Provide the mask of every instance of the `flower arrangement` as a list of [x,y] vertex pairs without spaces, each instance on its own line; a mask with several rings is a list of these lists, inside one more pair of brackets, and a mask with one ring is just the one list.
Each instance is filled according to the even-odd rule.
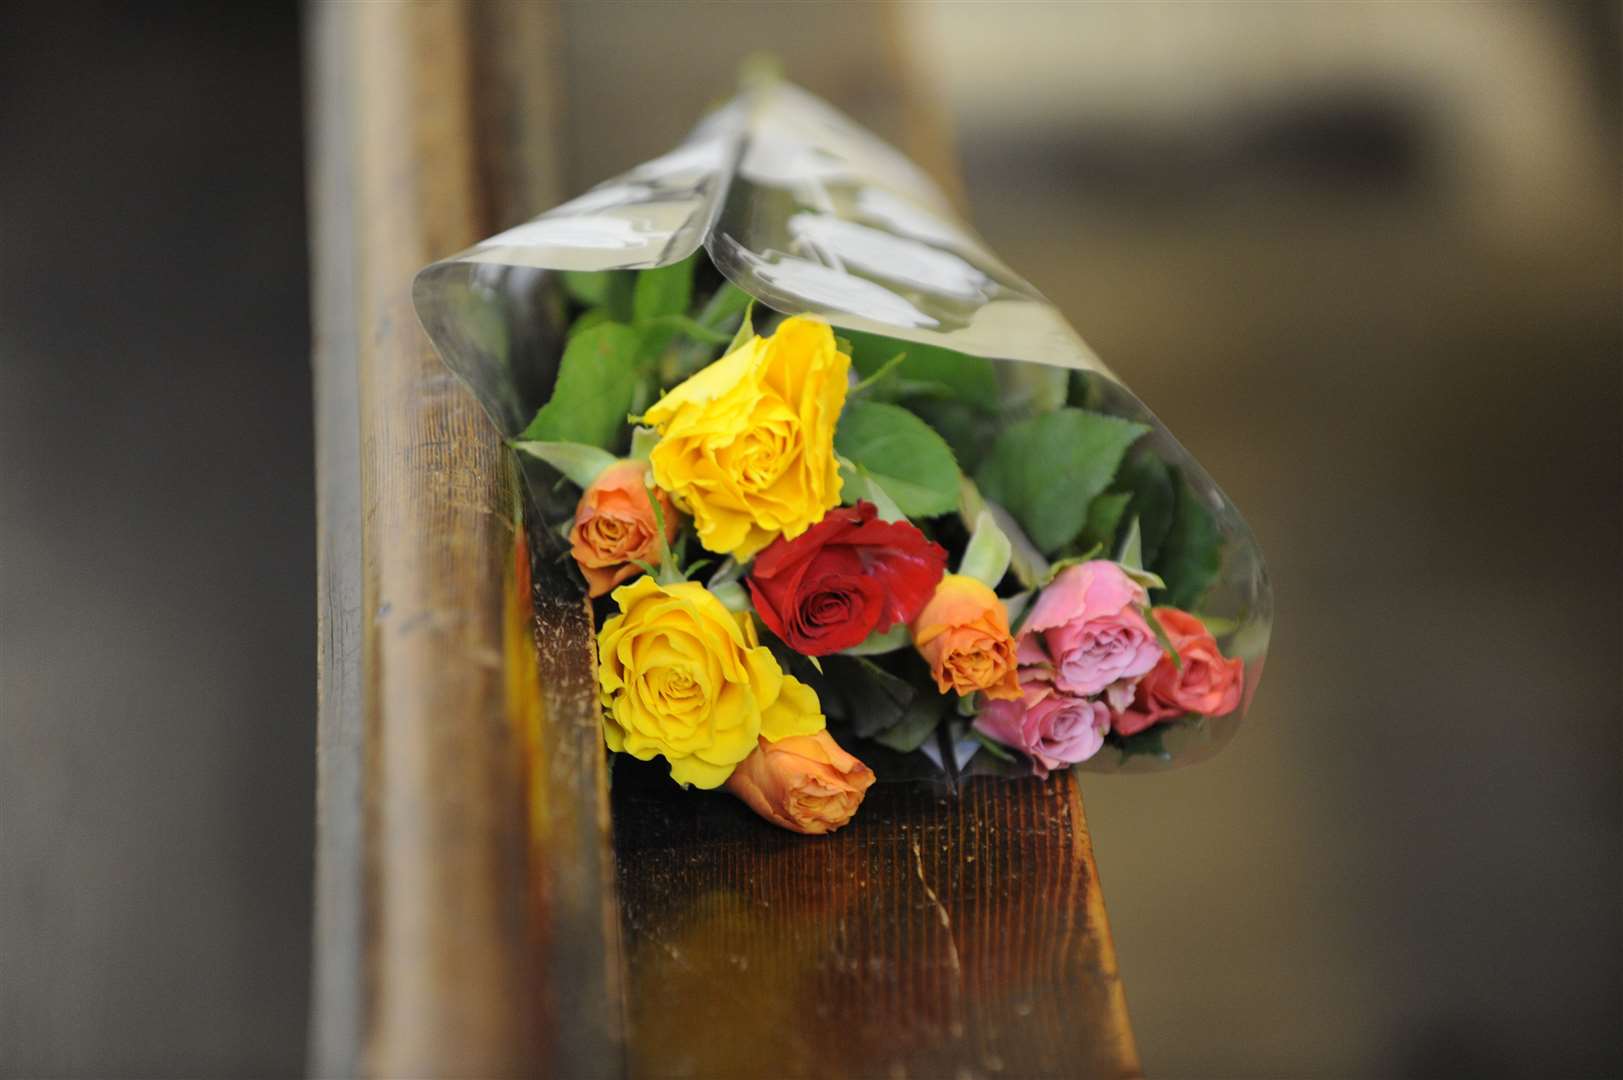
[[878,772],[1049,774],[1065,768],[1129,771],[1179,766],[1212,754],[1234,735],[1259,676],[1270,632],[1272,599],[1260,554],[1243,520],[1203,470],[1088,348],[1054,308],[954,217],[949,201],[903,156],[802,89],[765,78],[705,117],[680,147],[418,273],[412,292],[418,314],[437,348],[519,453],[532,548],[575,567],[595,610],[602,726],[609,750],[665,763],[677,784],[731,792],[771,823],[822,834],[851,820]]
[[[866,334],[845,337],[816,316],[772,317],[694,259],[659,270],[562,275],[573,315],[553,394],[513,445],[580,490],[560,531],[598,612],[599,693],[607,748],[645,760],[662,757],[679,785],[731,791],[769,822],[804,833],[825,833],[850,821],[876,774],[852,753],[860,739],[900,752],[977,747],[1040,776],[1091,760],[1105,748],[1152,753],[1157,729],[1224,716],[1240,706],[1245,661],[1225,655],[1193,606],[1217,572],[1217,532],[1149,451],[1131,456],[1148,426],[1059,400],[999,429],[996,376],[988,361]],[[1087,491],[1052,471],[1060,462],[1085,473]],[[627,321],[616,318],[612,297],[630,295]],[[1146,546],[1165,557],[1147,569]]]

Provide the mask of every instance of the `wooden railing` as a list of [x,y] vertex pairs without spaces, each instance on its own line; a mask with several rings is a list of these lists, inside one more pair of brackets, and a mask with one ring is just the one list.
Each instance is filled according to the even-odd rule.
[[[516,490],[508,453],[474,401],[437,360],[411,309],[408,285],[417,268],[560,201],[558,134],[570,112],[557,76],[569,44],[553,4],[313,4],[309,10],[311,193],[315,271],[320,609],[319,829],[311,1070],[317,1076],[1129,1076],[1138,1069],[1079,793],[1073,780],[971,782],[956,796],[921,782],[880,782],[850,829],[815,841],[769,830],[725,797],[681,796],[647,769],[617,769],[612,797],[595,711],[589,610],[556,565],[532,564],[512,525]],[[813,78],[810,87],[865,118],[863,104],[904,112],[908,151],[939,174],[948,160],[939,128],[903,82],[893,7],[850,5],[839,44],[868,75],[860,102]],[[797,74],[796,48],[833,48],[783,37],[785,57]]]

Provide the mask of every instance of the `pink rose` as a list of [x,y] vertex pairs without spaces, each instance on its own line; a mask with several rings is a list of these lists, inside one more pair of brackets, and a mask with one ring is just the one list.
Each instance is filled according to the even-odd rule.
[[1206,716],[1223,716],[1238,707],[1242,692],[1244,664],[1240,658],[1224,659],[1213,637],[1199,619],[1178,609],[1156,608],[1154,613],[1181,660],[1181,671],[1167,655],[1138,683],[1132,707],[1115,717],[1115,732],[1128,737],[1164,720],[1190,713]]
[[1020,664],[1052,667],[1055,689],[1072,697],[1098,694],[1114,683],[1135,680],[1151,670],[1162,657],[1161,647],[1137,608],[1147,603],[1146,591],[1112,561],[1094,560],[1065,569],[1041,592],[1019,636],[1017,655]]
[[1031,759],[1035,775],[1046,779],[1049,771],[1087,760],[1099,751],[1110,725],[1110,712],[1105,702],[1072,696],[1059,692],[1046,674],[1034,668],[1023,671],[1022,698],[1016,701],[992,700],[983,703],[973,723],[976,729],[994,740],[1022,751]]

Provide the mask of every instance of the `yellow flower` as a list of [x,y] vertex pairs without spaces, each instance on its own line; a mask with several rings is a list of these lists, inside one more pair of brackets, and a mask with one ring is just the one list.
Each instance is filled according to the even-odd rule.
[[709,550],[745,561],[780,535],[792,539],[822,519],[827,509],[839,503],[841,481],[833,449],[834,428],[845,400],[850,357],[839,351],[828,324],[797,316],[782,323],[771,337],[756,337],[668,392],[644,417],[662,435],[650,458],[655,480],[691,514],[701,543]]
[[608,619],[599,633],[599,682],[607,747],[645,760],[664,755],[676,781],[704,788],[717,788],[756,747],[759,736],[771,741],[820,731],[825,727],[816,692],[783,671],[770,651],[760,644],[749,614],[731,612],[703,586],[692,581],[663,586],[646,575],[612,593],[621,613]]

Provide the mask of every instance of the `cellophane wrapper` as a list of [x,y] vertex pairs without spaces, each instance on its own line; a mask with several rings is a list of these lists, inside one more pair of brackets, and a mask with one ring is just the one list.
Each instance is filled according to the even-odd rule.
[[[906,157],[816,97],[782,81],[747,91],[704,118],[680,146],[541,215],[421,270],[412,287],[418,316],[447,365],[473,392],[503,436],[514,437],[550,396],[567,328],[560,272],[639,270],[672,265],[700,252],[724,278],[778,314],[819,316],[843,332],[994,362],[1000,399],[978,422],[993,429],[1064,405],[1077,406],[1149,425],[1122,468],[1169,478],[1163,499],[1151,497],[1144,509],[1144,554],[1153,570],[1179,498],[1192,498],[1219,554],[1199,597],[1199,611],[1225,656],[1245,661],[1242,704],[1225,715],[1161,731],[1153,753],[1127,753],[1110,745],[1080,767],[1100,772],[1162,769],[1205,759],[1230,741],[1245,717],[1261,674],[1271,629],[1272,597],[1264,562],[1248,525],[1212,478],[1037,290],[1002,262],[956,214],[942,191]],[[568,520],[575,499],[560,493],[559,475],[542,461],[520,458],[533,501],[549,524]],[[953,443],[963,473],[974,475],[989,440],[965,429]],[[542,540],[560,545],[556,531],[547,529]]]

